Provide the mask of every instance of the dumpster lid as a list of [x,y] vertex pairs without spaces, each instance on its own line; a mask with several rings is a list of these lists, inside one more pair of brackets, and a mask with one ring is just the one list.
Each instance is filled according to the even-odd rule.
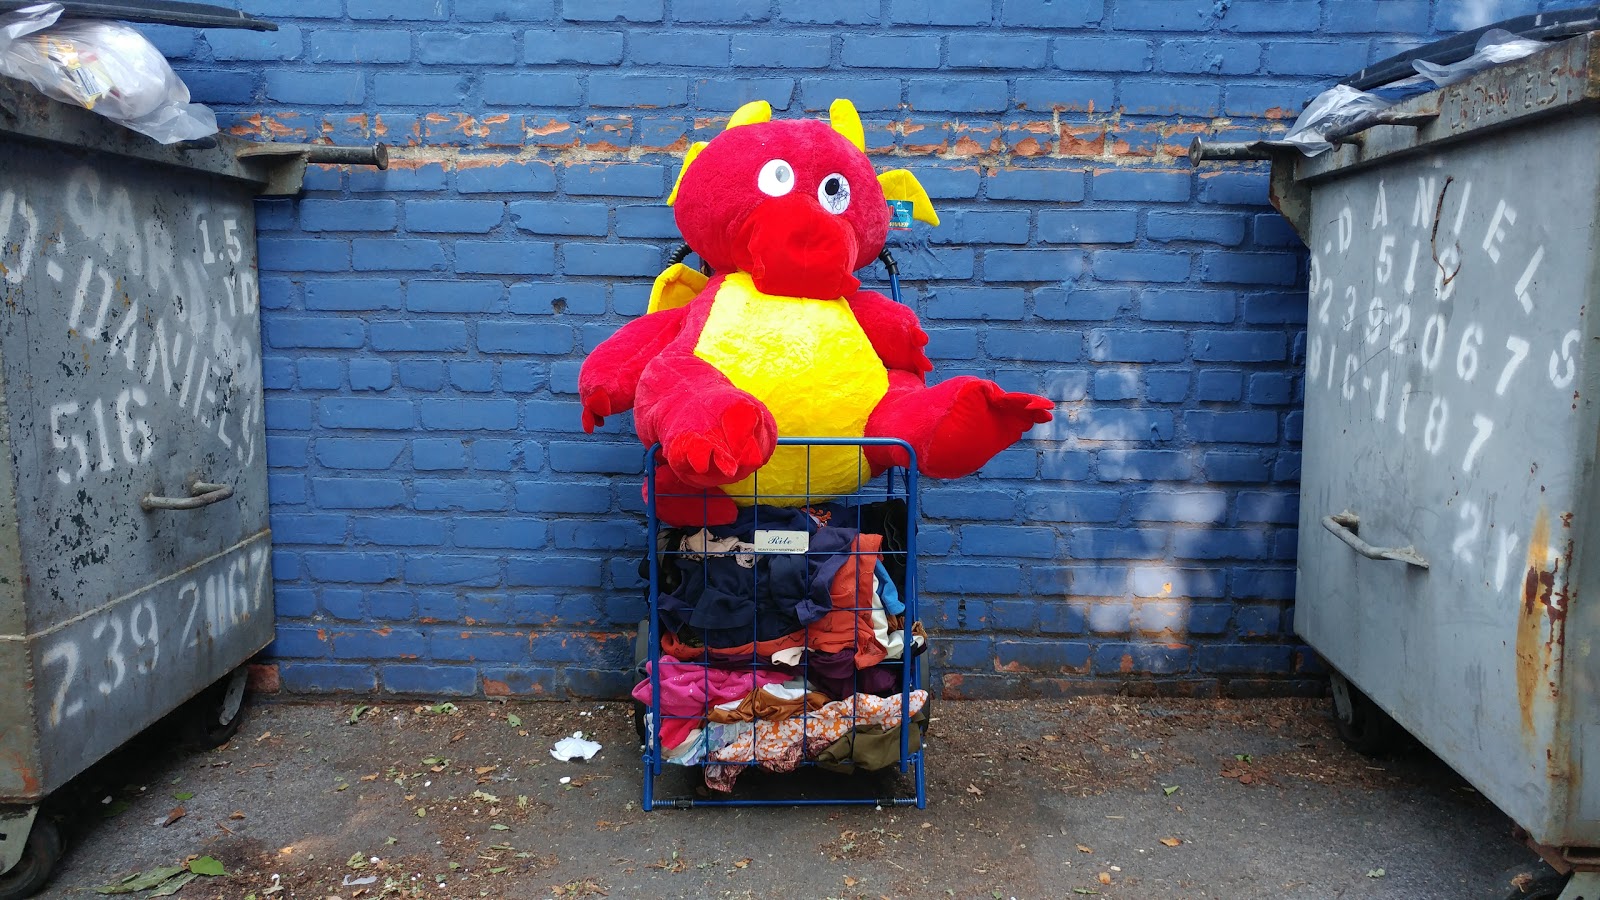
[[288,196],[299,192],[307,163],[366,165],[388,168],[387,146],[380,143],[370,147],[344,147],[327,144],[302,144],[248,141],[222,133],[196,142],[163,145],[85,109],[51,99],[25,83],[0,76],[0,141],[18,139],[96,153],[241,182],[256,193],[269,196]]
[[1466,59],[1473,54],[1480,37],[1492,30],[1503,30],[1531,40],[1554,41],[1600,29],[1600,4],[1514,17],[1452,36],[1393,56],[1363,68],[1338,82],[1363,91],[1368,91],[1417,74],[1413,64],[1417,60],[1442,65],[1452,64]]
[[1548,47],[1529,56],[1485,70],[1439,90],[1400,101],[1372,120],[1352,123],[1348,134],[1328,135],[1336,146],[1325,154],[1296,160],[1295,180],[1312,181],[1424,150],[1435,150],[1449,144],[1507,128],[1524,126],[1549,117],[1593,109],[1600,100],[1600,32],[1589,32]]
[[[54,0],[64,7],[64,17],[78,19],[112,19],[138,23],[199,27],[236,28],[264,31],[277,31],[276,24],[227,7],[176,0]],[[41,0],[0,0],[0,13],[11,12],[36,4]]]

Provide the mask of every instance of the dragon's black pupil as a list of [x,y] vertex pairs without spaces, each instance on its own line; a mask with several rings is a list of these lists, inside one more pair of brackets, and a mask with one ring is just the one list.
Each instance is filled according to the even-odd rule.
[[824,189],[827,194],[831,196],[838,194],[841,188],[839,179],[835,178],[826,181],[824,185]]

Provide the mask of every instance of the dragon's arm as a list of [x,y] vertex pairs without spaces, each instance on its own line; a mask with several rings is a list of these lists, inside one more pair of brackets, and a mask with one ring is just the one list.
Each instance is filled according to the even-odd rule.
[[920,382],[933,367],[923,350],[928,341],[928,336],[922,329],[914,312],[909,308],[873,291],[862,290],[852,294],[848,301],[855,318],[886,368],[911,373]]
[[687,307],[681,307],[648,314],[625,325],[591,352],[582,365],[579,377],[579,388],[584,430],[591,433],[607,416],[625,412],[634,407],[640,377],[648,363],[662,353],[681,332],[686,319]]

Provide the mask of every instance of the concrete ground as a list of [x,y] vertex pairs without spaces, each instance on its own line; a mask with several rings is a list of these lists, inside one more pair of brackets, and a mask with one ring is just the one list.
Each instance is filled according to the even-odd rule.
[[[1510,822],[1440,762],[1419,749],[1378,762],[1347,751],[1334,734],[1325,702],[1096,699],[1025,703],[953,702],[935,705],[928,747],[928,807],[739,808],[641,811],[639,754],[628,707],[620,704],[461,702],[451,710],[393,701],[360,712],[352,704],[258,704],[236,739],[220,750],[185,756],[157,738],[142,742],[102,768],[85,788],[67,856],[42,898],[81,897],[126,875],[206,854],[223,863],[228,875],[197,879],[177,896],[243,898],[507,897],[772,898],[1393,898],[1453,900],[1479,896],[1503,869],[1532,857],[1510,838]],[[555,740],[578,729],[604,745],[591,762],[558,762],[548,752]],[[873,789],[871,780],[815,773],[814,790]],[[793,786],[793,782],[747,776],[758,791]],[[661,787],[694,795],[682,770]]]

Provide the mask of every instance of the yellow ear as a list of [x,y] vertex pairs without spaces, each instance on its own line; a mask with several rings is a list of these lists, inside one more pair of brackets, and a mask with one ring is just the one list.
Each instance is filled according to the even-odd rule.
[[666,202],[670,206],[674,204],[684,175],[692,163],[706,146],[708,142],[695,142],[690,147],[685,155],[683,163],[677,178]]
[[849,100],[841,98],[833,101],[829,110],[830,126],[852,143],[856,148],[865,152],[865,144],[864,131],[857,111]]
[[895,200],[910,201],[912,205],[913,217],[918,220],[937,227],[939,219],[927,193],[910,171],[902,169],[895,169],[881,173],[878,178],[886,200]]
[[669,267],[657,276],[653,285],[646,313],[651,313],[683,307],[692,301],[708,283],[709,278],[699,271],[679,262]]
[[730,118],[725,130],[745,125],[769,122],[772,117],[772,109],[767,100],[756,100],[745,104],[735,111]]

